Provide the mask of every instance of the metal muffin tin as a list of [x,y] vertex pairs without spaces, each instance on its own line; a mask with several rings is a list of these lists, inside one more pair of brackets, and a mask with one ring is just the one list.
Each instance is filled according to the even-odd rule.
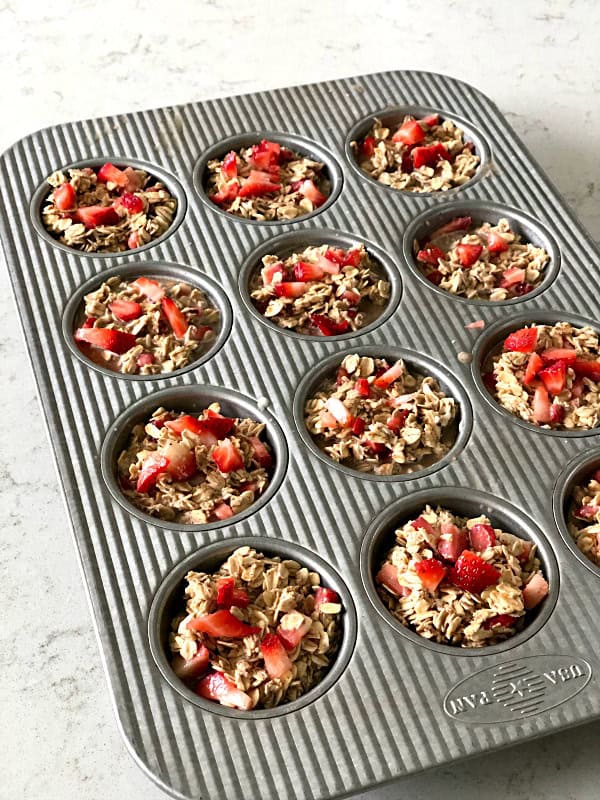
[[[174,798],[342,798],[411,773],[564,729],[600,717],[597,648],[600,622],[594,602],[600,573],[573,549],[564,526],[565,496],[577,478],[600,461],[593,437],[545,433],[499,411],[485,393],[476,367],[489,339],[527,319],[598,317],[595,280],[600,253],[490,99],[463,83],[434,73],[397,71],[56,126],[19,140],[0,160],[4,204],[0,209],[3,246],[56,460],[118,722],[130,752],[148,775]],[[320,571],[345,600],[344,641],[329,676],[305,701],[264,714],[229,714],[191,699],[169,676],[164,651],[164,620],[187,565],[199,565],[230,551],[249,537],[258,537],[266,553],[292,554]],[[424,499],[439,499],[460,512],[488,511],[497,523],[538,541],[552,593],[523,632],[503,646],[471,652],[435,646],[393,625],[374,593],[371,568],[386,535]],[[133,510],[115,491],[113,457],[132,417],[170,398],[181,409],[216,396],[265,420],[274,447],[277,478],[268,497],[223,526],[166,526]],[[315,453],[302,436],[298,397],[316,374],[346,352],[411,351],[415,365],[432,365],[460,400],[464,441],[444,463],[401,480],[376,480],[340,469]],[[62,321],[70,298],[88,281],[96,282],[115,266],[144,272],[165,263],[178,265],[190,278],[206,276],[223,290],[233,309],[233,327],[218,350],[183,373],[140,381],[101,372],[72,354]],[[383,267],[394,274],[393,306],[367,331],[334,339],[293,337],[258,319],[248,307],[244,277],[272,238],[285,234],[300,244],[321,232],[325,241],[364,240],[384,256]],[[135,251],[99,257],[60,247],[39,225],[45,177],[63,165],[106,162],[141,165],[165,181],[180,203],[175,223],[161,239]],[[527,235],[540,235],[551,249],[552,263],[542,288],[515,303],[471,303],[440,292],[416,275],[409,241],[431,217],[443,219],[457,211],[451,202],[495,220],[506,209]],[[326,160],[334,196],[316,213],[285,224],[249,222],[223,213],[205,198],[202,179],[206,157],[267,136]],[[481,171],[466,186],[435,196],[392,191],[357,171],[349,144],[377,114],[397,120],[405,109],[437,110],[461,123],[482,157]],[[479,317],[487,324],[483,331],[464,328]],[[472,366],[468,357],[479,340]]]

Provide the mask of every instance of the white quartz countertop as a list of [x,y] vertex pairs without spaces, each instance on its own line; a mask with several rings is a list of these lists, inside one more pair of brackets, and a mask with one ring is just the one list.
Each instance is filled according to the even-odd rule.
[[[600,5],[592,0],[523,0],[519,3],[395,0],[297,2],[214,0],[125,0],[0,0],[0,53],[1,89],[0,152],[26,133],[53,123],[389,69],[423,69],[444,72],[471,83],[494,99],[597,240],[600,236],[600,163],[598,159],[600,76],[597,36],[600,25]],[[126,751],[114,719],[54,467],[4,268],[0,274],[0,365],[2,444],[0,452],[0,749],[3,765],[0,799],[159,800],[165,797],[137,768]],[[597,756],[600,727],[598,723],[409,779],[378,793],[360,796],[365,800],[482,800],[595,800],[599,797],[600,761]]]

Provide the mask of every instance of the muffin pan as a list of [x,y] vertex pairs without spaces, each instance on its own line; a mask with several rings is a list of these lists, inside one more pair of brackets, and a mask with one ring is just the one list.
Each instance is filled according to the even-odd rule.
[[[0,173],[5,192],[0,217],[3,246],[54,452],[120,730],[136,762],[167,794],[179,798],[342,798],[416,772],[590,721],[600,716],[599,666],[594,653],[600,626],[594,603],[600,572],[577,554],[567,537],[563,513],[573,482],[598,460],[594,430],[575,434],[540,431],[499,410],[481,382],[480,364],[505,334],[528,321],[598,319],[597,248],[490,100],[462,82],[431,73],[391,72],[57,126],[25,137],[0,158]],[[307,562],[341,595],[345,610],[343,643],[325,679],[302,699],[271,711],[228,713],[193,696],[171,676],[164,651],[164,623],[187,568],[216,562],[251,537],[262,551]],[[502,644],[472,651],[431,644],[391,620],[374,589],[372,570],[394,524],[409,516],[424,500],[469,514],[481,511],[502,527],[537,542],[551,592],[524,630]],[[264,496],[238,516],[203,526],[173,525],[144,514],[126,501],[115,480],[115,458],[131,425],[161,405],[193,411],[217,399],[226,413],[243,413],[266,422],[275,468]],[[459,403],[457,444],[443,460],[424,470],[386,480],[338,467],[315,448],[303,425],[302,397],[347,352],[401,353],[416,370],[431,372]],[[113,271],[120,274],[170,273],[202,288],[222,309],[222,329],[210,353],[180,372],[136,380],[98,369],[71,351],[70,334],[83,289],[97,285]],[[376,322],[353,335],[332,338],[291,336],[260,318],[249,306],[247,280],[262,253],[315,243],[345,246],[360,239],[392,280],[392,297]],[[67,165],[105,163],[140,165],[165,182],[178,201],[177,218],[163,237],[133,252],[85,254],[61,246],[45,232],[38,216],[48,174]],[[468,303],[438,290],[416,274],[411,258],[412,240],[430,226],[466,210],[479,220],[505,214],[526,235],[545,244],[552,257],[542,286],[515,303]],[[224,213],[205,197],[203,179],[206,159],[267,137],[326,162],[331,196],[315,213],[287,223],[247,221]],[[349,146],[377,117],[401,119],[405,112],[437,112],[460,123],[482,161],[476,176],[464,186],[431,196],[389,190],[359,172]]]

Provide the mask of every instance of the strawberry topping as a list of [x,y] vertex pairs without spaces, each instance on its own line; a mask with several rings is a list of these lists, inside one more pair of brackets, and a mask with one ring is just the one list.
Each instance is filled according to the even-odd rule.
[[429,247],[419,250],[417,254],[417,260],[421,262],[436,266],[439,260],[445,258],[445,254],[439,247],[430,245]]
[[244,468],[244,463],[243,456],[234,444],[230,439],[226,439],[212,451],[211,458],[216,464],[219,470],[223,473],[227,473]]
[[459,244],[456,248],[460,264],[466,268],[473,266],[479,258],[483,250],[482,245],[468,244]]
[[473,549],[477,551],[483,551],[489,547],[495,546],[496,542],[496,537],[494,529],[490,524],[479,523],[472,526],[469,533],[470,542]]
[[167,471],[169,464],[168,459],[158,453],[154,453],[147,457],[143,463],[137,480],[136,491],[140,493],[147,493],[155,486],[159,476]]
[[429,558],[415,563],[415,571],[424,588],[430,592],[434,592],[446,575],[446,569],[441,562],[434,558]]
[[74,214],[74,220],[83,224],[87,230],[100,226],[117,224],[121,219],[113,206],[104,206],[96,205],[94,206],[88,206],[77,209]]
[[174,301],[168,297],[163,297],[161,301],[161,308],[172,330],[177,338],[182,339],[188,329],[189,325],[185,316]]
[[394,134],[392,137],[392,142],[399,142],[405,145],[415,145],[423,141],[425,137],[423,129],[416,120],[407,119]]
[[534,350],[537,342],[538,334],[537,328],[535,327],[528,327],[512,332],[506,339],[504,343],[504,349],[509,351],[529,353]]
[[142,307],[138,302],[118,299],[108,305],[112,314],[118,319],[125,322],[137,319],[142,313]]
[[480,594],[483,590],[489,586],[497,584],[500,578],[500,572],[493,566],[484,561],[481,557],[466,549],[459,557],[455,565],[451,569],[448,576],[449,581],[457,587],[474,594]]
[[276,634],[267,633],[260,644],[261,653],[263,657],[267,673],[271,679],[278,679],[282,678],[292,670],[292,663],[281,640]]
[[215,671],[204,677],[198,684],[195,690],[197,694],[206,699],[213,700],[218,702],[223,705],[236,708],[247,711],[253,707],[253,703],[248,694],[238,689],[236,685],[227,677],[221,672]]
[[123,331],[106,328],[85,328],[80,328],[75,331],[74,337],[77,342],[82,342],[116,354],[120,355],[126,352],[136,345],[136,338],[133,334]]
[[190,619],[187,624],[190,629],[200,633],[204,633],[214,638],[228,638],[237,639],[256,634],[261,632],[261,628],[257,626],[253,626],[241,621],[227,609],[223,609],[213,613]]
[[55,189],[53,193],[53,202],[57,209],[61,211],[70,211],[75,210],[77,204],[75,188],[70,183],[65,182]]
[[142,276],[133,281],[132,286],[136,288],[139,292],[147,297],[154,302],[159,302],[165,295],[165,290],[158,282],[146,277]]

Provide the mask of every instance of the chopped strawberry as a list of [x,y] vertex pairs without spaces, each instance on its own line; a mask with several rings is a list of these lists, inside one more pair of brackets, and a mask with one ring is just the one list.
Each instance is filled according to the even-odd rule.
[[136,489],[137,493],[147,493],[155,486],[158,479],[161,474],[165,473],[170,463],[167,458],[157,453],[153,453],[147,457],[143,463],[137,480]]
[[337,264],[341,266],[344,262],[346,258],[346,251],[341,248],[328,248],[325,253],[325,258],[332,262]]
[[262,196],[281,191],[281,185],[272,181],[267,173],[252,170],[248,177],[240,188],[238,194],[241,198]]
[[169,297],[163,297],[161,301],[161,308],[169,324],[177,338],[182,339],[188,329],[189,324],[184,314],[174,301]]
[[600,361],[595,361],[578,359],[571,365],[574,370],[576,375],[580,377],[584,377],[596,382],[600,382]]
[[158,282],[146,277],[142,276],[133,281],[132,286],[136,288],[139,292],[147,297],[154,302],[159,302],[165,296],[165,290]]
[[291,671],[292,667],[292,663],[281,640],[276,634],[267,633],[260,644],[260,648],[264,661],[267,673],[271,679],[281,679]]
[[523,589],[523,600],[525,609],[530,610],[536,606],[547,596],[549,589],[549,584],[540,573],[535,573],[530,579]]
[[367,378],[358,378],[355,385],[355,389],[360,397],[366,398],[370,397],[371,391],[369,382]]
[[268,468],[272,466],[273,460],[271,454],[265,444],[260,440],[258,436],[249,437],[249,441],[252,449],[252,456],[257,463],[261,466]]
[[366,441],[362,444],[374,454],[378,456],[385,456],[389,453],[389,449],[384,443],[372,441]]
[[118,319],[125,322],[137,319],[142,313],[142,307],[138,302],[119,299],[109,304],[108,306],[112,314]]
[[298,190],[301,194],[309,200],[316,209],[326,202],[327,198],[318,188],[313,181],[309,179],[302,182]]
[[215,671],[204,677],[198,684],[195,689],[197,694],[206,699],[216,701],[223,705],[240,709],[246,711],[252,709],[253,703],[249,695],[237,688],[235,684],[221,672]]
[[293,298],[295,299],[303,295],[308,290],[308,284],[304,282],[281,282],[274,285],[276,295],[280,297]]
[[226,439],[212,451],[211,458],[216,464],[219,470],[223,473],[229,473],[244,467],[244,461],[241,453],[230,439]]
[[359,437],[363,434],[366,426],[365,419],[359,417],[354,418],[352,423],[351,430],[353,434]]
[[283,278],[284,266],[282,262],[276,262],[272,264],[264,266],[261,271],[261,276],[263,281],[263,285],[267,286],[281,281]]
[[439,114],[435,113],[434,114],[428,115],[420,119],[420,122],[430,127],[435,126],[439,124],[440,120]]
[[349,323],[345,320],[339,322],[335,322],[325,315],[315,314],[311,314],[310,319],[313,325],[318,328],[321,334],[325,336],[330,336],[339,335],[347,332],[350,328]]
[[136,249],[140,244],[140,237],[138,231],[134,231],[130,233],[130,234],[127,240],[127,245],[129,249]]
[[550,422],[551,420],[550,402],[547,390],[544,386],[538,385],[535,390],[533,402],[533,417],[536,422],[540,424],[545,424]]
[[423,530],[430,535],[434,535],[435,531],[433,526],[421,515],[409,524],[416,530]]
[[220,206],[224,206],[234,201],[240,193],[240,188],[238,182],[234,179],[225,184],[225,186],[219,191],[209,195],[209,199],[216,204]]
[[497,386],[497,382],[495,374],[492,372],[488,373],[483,373],[481,377],[484,384],[486,388],[491,394],[495,393]]
[[346,251],[342,264],[343,267],[348,266],[352,266],[356,267],[359,266],[362,258],[362,253],[361,249],[357,248],[353,248]]
[[570,364],[577,360],[577,351],[572,348],[551,348],[544,350],[541,354],[541,359],[545,362],[561,361],[565,363]]
[[565,414],[565,410],[564,406],[559,403],[553,403],[550,408],[550,422],[554,424],[561,424],[564,420]]
[[500,288],[509,289],[518,284],[523,283],[526,277],[526,273],[525,269],[513,267],[508,269],[503,272],[500,284]]
[[[294,612],[292,616],[286,613],[282,618],[276,632],[288,652],[295,648],[310,629],[312,625],[311,618]],[[294,623],[291,627],[289,625],[290,621]]]
[[450,160],[450,156],[446,148],[440,143],[436,143],[431,145],[418,147],[414,148],[411,153],[414,168],[418,169],[424,166],[434,166],[441,160]]
[[94,317],[87,317],[85,321],[82,326],[82,328],[93,328],[97,319]]
[[112,204],[116,207],[121,206],[130,214],[136,214],[141,213],[144,209],[144,203],[141,197],[129,192],[124,192],[122,196]]
[[370,158],[373,154],[375,149],[376,141],[374,137],[368,136],[360,143],[360,153],[363,158]]
[[538,376],[542,381],[548,392],[554,395],[560,394],[564,389],[566,385],[567,369],[565,362],[561,361],[553,361],[550,365],[539,371]]
[[439,286],[444,276],[440,270],[434,270],[428,273],[427,273],[425,277],[436,286]]
[[234,426],[236,421],[234,418],[226,417],[209,408],[205,410],[205,415],[201,422],[202,426],[207,430],[214,434],[218,439],[222,439],[230,433]]
[[315,592],[314,598],[315,600],[315,610],[319,610],[321,605],[326,604],[340,604],[340,599],[337,593],[333,590],[326,587],[318,587]]
[[494,529],[490,524],[479,523],[474,525],[470,530],[469,535],[471,546],[474,550],[481,552],[490,547],[496,546],[496,537]]
[[342,264],[331,260],[324,256],[318,255],[315,263],[324,271],[322,272],[332,275],[336,275],[340,273],[342,268]]
[[484,561],[481,557],[468,550],[464,550],[458,559],[455,565],[451,569],[448,577],[450,582],[459,588],[475,594],[479,594],[486,588],[497,583],[500,577],[500,572],[493,566]]
[[199,678],[206,673],[210,662],[210,653],[204,644],[199,644],[196,653],[188,660],[183,659],[181,655],[176,655],[172,660],[171,665],[177,677],[184,681],[191,681]]
[[479,258],[483,250],[482,245],[466,244],[459,244],[456,248],[460,264],[465,267],[470,267],[474,265]]
[[97,171],[97,181],[101,183],[111,183],[122,189],[126,188],[128,183],[128,177],[123,170],[116,167],[110,163],[106,163]]
[[345,300],[351,305],[355,306],[359,304],[361,299],[360,292],[353,290],[347,290],[341,295],[341,299]]
[[227,609],[223,609],[213,613],[197,617],[193,617],[188,623],[188,628],[197,632],[201,632],[215,638],[219,638],[224,637],[237,639],[260,633],[261,628],[257,626],[251,626],[241,621],[236,617]]
[[439,260],[445,258],[445,253],[437,246],[431,245],[418,251],[417,256],[418,261],[432,265],[437,266]]
[[212,516],[219,520],[224,520],[232,517],[234,513],[229,504],[223,501],[214,506],[211,512]]
[[405,409],[399,411],[395,411],[389,418],[387,422],[387,426],[392,432],[398,433],[404,427],[407,418],[409,414],[409,411]]
[[377,388],[384,389],[391,385],[396,380],[402,376],[404,372],[404,367],[401,361],[398,361],[386,370],[374,380],[374,384]]
[[338,423],[342,425],[348,425],[351,421],[351,415],[350,413],[342,401],[339,398],[329,397],[325,404],[327,409],[335,418]]
[[230,608],[233,596],[233,591],[235,587],[235,579],[232,577],[225,577],[218,579],[216,590],[216,603],[219,608]]
[[252,146],[249,164],[259,170],[263,170],[268,171],[272,168],[278,166],[281,151],[281,147],[279,143],[273,142],[267,140],[263,140],[258,144]]
[[531,353],[534,350],[537,342],[538,334],[538,328],[534,326],[532,327],[526,327],[513,332],[507,337],[504,343],[504,349],[508,351]]
[[535,287],[528,283],[519,283],[513,287],[513,293],[517,296],[523,296],[533,291]]
[[237,157],[235,152],[231,150],[224,158],[221,165],[221,171],[224,176],[229,180],[237,178]]
[[537,353],[533,352],[530,356],[527,365],[523,381],[524,385],[527,386],[531,385],[534,381],[539,371],[543,368],[544,364],[541,357]]
[[416,120],[407,119],[394,134],[392,137],[392,141],[396,143],[401,143],[405,145],[415,145],[424,140],[425,136],[423,129]]
[[318,280],[322,279],[324,275],[324,270],[315,263],[304,262],[300,261],[294,267],[294,275],[297,281],[304,282],[302,281]]
[[574,512],[574,516],[578,518],[589,520],[595,519],[596,515],[600,509],[600,506],[588,504],[580,507]]
[[398,568],[389,562],[386,562],[381,568],[377,574],[375,579],[376,581],[394,594],[400,596],[407,596],[411,593],[411,589],[399,583],[398,576]]
[[508,250],[508,244],[503,236],[499,232],[490,231],[487,236],[487,248],[490,253],[499,253]]
[[141,367],[149,365],[155,363],[155,358],[153,354],[144,352],[139,355],[136,361],[137,365]]
[[472,219],[469,215],[464,217],[458,217],[451,220],[443,225],[432,233],[430,238],[433,239],[446,234],[458,231],[467,230],[472,226]]
[[472,330],[476,330],[485,328],[485,321],[482,319],[478,319],[464,325],[465,329]]
[[489,630],[496,627],[503,627],[507,628],[513,626],[517,618],[513,616],[506,614],[500,614],[492,617],[484,621],[483,626],[484,630]]
[[57,209],[61,211],[74,211],[77,205],[76,194],[74,187],[69,182],[65,182],[55,189],[53,193],[53,202]]
[[126,352],[136,345],[136,338],[133,334],[123,331],[106,328],[84,328],[76,329],[74,336],[75,340],[79,342],[83,342],[119,355]]
[[197,473],[197,464],[195,455],[193,450],[184,443],[169,441],[162,448],[161,452],[167,459],[169,463],[167,471],[174,481],[186,481]]
[[331,413],[324,409],[320,411],[319,420],[322,428],[334,429],[338,427],[337,422],[335,418]]
[[446,568],[436,558],[429,558],[416,563],[414,569],[424,588],[430,592],[434,592],[446,575]]
[[100,226],[117,224],[121,219],[113,206],[107,206],[95,205],[76,209],[74,216],[74,220],[83,224],[87,230]]
[[241,608],[245,608],[250,604],[250,599],[246,591],[242,589],[234,588],[232,596],[231,605],[235,607]]
[[458,559],[459,555],[468,547],[467,533],[451,523],[443,523],[440,527],[441,536],[437,544],[437,552],[443,559],[454,562]]
[[337,370],[336,377],[336,385],[339,386],[348,378],[348,371],[344,368],[340,366]]
[[185,430],[200,436],[202,443],[207,446],[212,446],[216,445],[218,440],[216,435],[211,431],[207,427],[208,420],[200,420],[196,417],[184,414],[173,420],[168,420],[164,423],[166,427],[175,433],[180,434]]

